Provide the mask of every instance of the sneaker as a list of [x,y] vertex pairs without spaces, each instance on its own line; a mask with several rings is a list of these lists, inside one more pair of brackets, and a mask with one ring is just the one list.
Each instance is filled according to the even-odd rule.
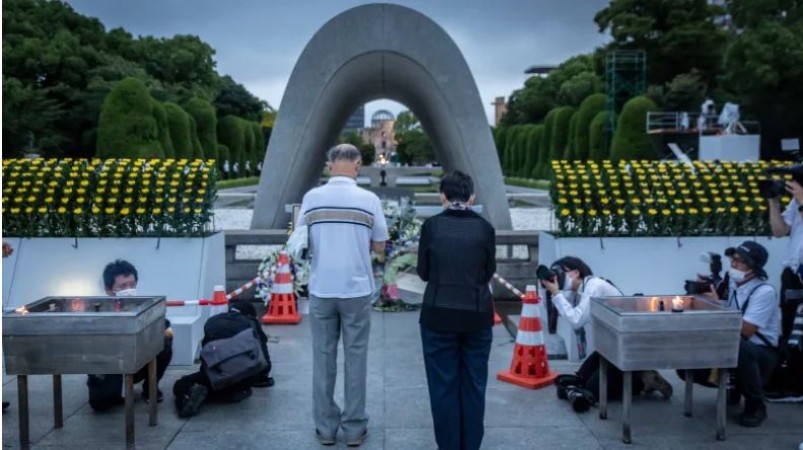
[[187,418],[196,415],[199,411],[208,394],[208,390],[205,386],[198,384],[193,384],[189,389],[187,394],[184,395],[183,403],[179,409],[178,414],[179,418]]
[[765,395],[766,401],[774,403],[798,403],[803,402],[803,393],[787,391],[779,391],[777,392],[767,392]]
[[739,424],[744,427],[756,427],[760,426],[767,417],[766,409],[765,405],[761,405],[756,407],[749,408],[746,406],[744,411],[739,415],[738,420]]
[[336,444],[336,441],[334,437],[329,437],[322,435],[316,428],[316,437],[320,443],[322,445],[327,446],[331,446]]
[[268,375],[263,374],[257,377],[255,381],[250,385],[253,387],[260,388],[265,387],[269,387],[274,386],[275,382],[274,378]]
[[[149,395],[147,391],[143,389],[142,394],[141,392],[141,397],[147,405],[148,402],[149,404]],[[163,395],[162,391],[157,389],[157,403],[162,403],[164,399],[164,395]]]
[[352,438],[348,439],[346,445],[349,447],[358,447],[364,442],[367,437],[367,430],[366,430],[359,436],[355,438]]

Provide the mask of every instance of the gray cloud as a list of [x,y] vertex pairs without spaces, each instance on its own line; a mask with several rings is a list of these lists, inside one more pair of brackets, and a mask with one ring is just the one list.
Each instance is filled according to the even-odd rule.
[[[79,13],[99,18],[107,28],[123,27],[134,35],[171,36],[175,34],[196,34],[216,49],[216,59],[219,72],[229,75],[275,107],[279,106],[283,92],[295,62],[309,39],[330,18],[352,7],[370,2],[355,0],[244,0],[225,2],[218,0],[144,0],[136,1],[68,0]],[[403,0],[392,2],[413,8],[430,17],[445,29],[463,52],[477,84],[490,122],[493,114],[490,104],[496,96],[507,96],[525,81],[524,69],[534,64],[557,64],[573,55],[591,51],[606,40],[593,23],[593,15],[607,4],[608,0]],[[384,108],[396,112],[404,108],[395,102],[377,101],[367,105],[367,116],[377,109]]]

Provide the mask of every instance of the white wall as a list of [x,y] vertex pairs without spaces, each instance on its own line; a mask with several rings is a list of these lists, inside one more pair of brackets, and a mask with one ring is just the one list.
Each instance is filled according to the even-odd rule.
[[760,135],[720,135],[716,136],[700,136],[700,142],[699,159],[705,161],[715,160],[732,161],[758,161],[760,158]]

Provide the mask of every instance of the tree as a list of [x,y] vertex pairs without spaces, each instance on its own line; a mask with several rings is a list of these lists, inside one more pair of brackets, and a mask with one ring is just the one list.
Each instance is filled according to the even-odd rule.
[[611,160],[616,161],[625,160],[656,159],[657,155],[653,148],[649,137],[646,132],[646,122],[647,112],[658,110],[657,106],[648,97],[640,96],[631,99],[625,104],[619,117],[616,129],[611,146]]
[[544,121],[543,127],[544,126],[539,143],[539,159],[537,167],[534,169],[533,178],[540,179],[545,179],[548,177],[550,170],[550,159],[551,153],[550,151],[555,120],[557,109],[552,109],[547,115]]
[[142,82],[133,78],[127,78],[119,83],[107,96],[103,104],[99,120],[97,144],[97,156],[101,158],[152,158],[163,157],[162,149],[158,139],[158,126],[153,114],[153,101]]
[[[219,158],[217,164],[220,173],[228,177],[232,177],[232,166],[230,153],[228,147],[222,144],[218,144],[217,153]],[[227,163],[229,171],[227,174],[224,169]]]
[[224,117],[218,121],[218,136],[220,143],[226,146],[229,152],[229,159],[230,173],[233,178],[234,175],[234,163],[238,163],[238,177],[242,175],[244,169],[243,165],[245,152],[244,147],[245,145],[242,119],[230,115]]
[[178,105],[168,101],[164,106],[166,113],[169,132],[174,149],[175,157],[179,159],[192,159],[194,155],[194,150],[189,115]]
[[551,136],[550,151],[550,160],[559,160],[564,159],[566,146],[568,139],[570,123],[572,116],[576,109],[568,106],[557,108],[554,120]]
[[538,149],[540,142],[541,133],[543,132],[543,125],[529,125],[528,127],[527,140],[525,146],[526,150],[526,154],[523,177],[528,178],[532,177],[533,170],[536,168],[538,161],[539,154],[538,153]]
[[259,99],[248,91],[245,87],[238,83],[228,76],[224,76],[220,78],[220,90],[213,103],[219,118],[231,115],[254,121],[258,121],[262,119],[262,112],[270,106],[267,103]]
[[196,122],[194,118],[189,114],[185,112],[186,116],[188,120],[192,147],[192,159],[205,159],[204,151],[202,145],[198,136],[198,131]]
[[409,111],[403,111],[397,116],[394,126],[394,135],[397,142],[396,151],[400,161],[405,164],[426,164],[434,161],[435,157],[434,148],[429,138],[422,130],[419,120]]
[[251,123],[252,131],[254,135],[254,160],[252,163],[253,168],[256,169],[257,165],[263,161],[265,156],[266,150],[266,146],[265,139],[261,125],[257,123]]
[[[735,39],[725,56],[724,87],[740,98],[742,103],[742,115],[746,117],[760,120],[763,157],[781,157],[780,140],[784,138],[803,137],[803,124],[799,112],[803,99],[803,43],[800,38],[803,28],[803,6],[798,1],[793,8],[790,2],[777,1],[768,3],[766,13],[755,2],[743,1],[732,1],[732,8],[736,8],[736,17],[746,27]],[[779,3],[787,4],[788,8],[783,18],[776,11]],[[769,18],[758,22],[753,17]]]
[[677,75],[690,72],[694,69],[700,70],[702,80],[709,86],[713,85],[720,67],[721,56],[727,41],[727,33],[714,21],[726,12],[720,7],[710,5],[707,0],[612,0],[610,4],[595,15],[594,20],[601,32],[609,33],[613,39],[605,50],[625,49],[646,51],[648,64],[648,83],[654,85],[663,85],[674,79]]
[[606,98],[604,94],[594,94],[589,96],[581,103],[577,113],[577,121],[574,132],[574,155],[575,159],[584,160],[589,159],[590,150],[589,133],[591,122],[598,113],[604,110]]
[[494,133],[493,134],[495,143],[496,151],[498,156],[500,167],[503,167],[503,157],[505,145],[506,137],[508,130],[508,128],[500,125],[494,129]]
[[601,110],[593,118],[588,128],[589,142],[589,152],[588,159],[596,161],[601,161],[610,159],[610,150],[608,140],[606,134],[606,128],[610,115],[607,111]]
[[564,159],[569,160],[573,160],[578,159],[575,147],[575,132],[577,125],[578,117],[579,117],[576,111],[572,115],[569,124],[568,138],[564,155]]
[[666,87],[666,92],[663,97],[663,109],[670,111],[682,111],[697,110],[705,99],[707,89],[706,84],[701,78],[699,71],[693,69],[691,72],[677,75]]
[[523,125],[513,125],[509,131],[506,140],[506,147],[504,151],[504,160],[503,173],[507,176],[516,176],[515,172],[517,167],[517,147],[519,143],[519,135],[521,132]]
[[213,106],[207,101],[200,98],[194,98],[187,102],[184,108],[194,119],[196,123],[198,138],[203,149],[204,156],[208,159],[218,159],[217,150],[217,117]]
[[164,157],[169,158],[175,158],[175,152],[171,138],[166,111],[164,107],[160,102],[153,100],[153,110],[154,118],[156,121],[158,132],[158,138],[163,150]]

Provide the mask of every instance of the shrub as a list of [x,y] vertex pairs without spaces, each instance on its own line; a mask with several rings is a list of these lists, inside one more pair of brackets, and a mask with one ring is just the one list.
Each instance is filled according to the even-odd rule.
[[153,113],[157,124],[158,136],[163,152],[163,157],[172,158],[176,157],[169,131],[167,116],[164,106],[160,102],[153,100]]
[[120,157],[130,158],[151,157],[158,157],[163,153],[158,138],[158,126],[153,114],[153,106],[151,97],[143,83],[137,79],[129,77],[117,83],[105,97],[99,117],[96,147],[96,155],[101,158]]
[[593,94],[585,98],[581,104],[577,113],[577,121],[574,132],[574,154],[573,152],[574,159],[583,160],[589,159],[591,154],[590,133],[591,124],[597,114],[604,111],[606,98],[604,94]]
[[197,135],[203,149],[204,156],[208,159],[218,159],[217,154],[218,139],[217,134],[217,119],[215,109],[208,101],[198,98],[193,98],[185,104],[185,109],[195,120],[197,128]]
[[175,153],[176,158],[191,159],[194,155],[194,151],[190,125],[189,116],[179,105],[167,101],[164,105],[167,115],[169,130]]
[[606,130],[610,115],[607,111],[600,111],[593,119],[589,126],[589,160],[600,161],[610,159],[610,147]]
[[639,96],[631,99],[624,105],[618,120],[611,146],[611,159],[614,161],[636,159],[657,159],[657,155],[652,146],[649,136],[646,132],[647,112],[658,110],[656,104],[647,97]]

